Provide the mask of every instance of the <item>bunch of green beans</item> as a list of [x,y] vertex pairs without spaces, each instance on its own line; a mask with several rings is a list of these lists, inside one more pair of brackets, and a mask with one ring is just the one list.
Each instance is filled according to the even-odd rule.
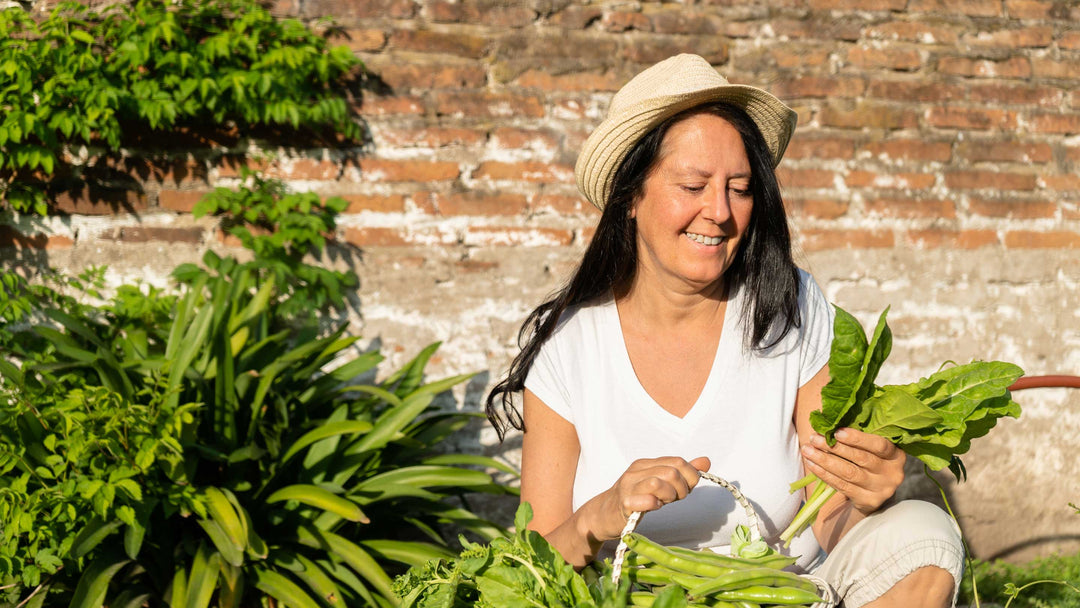
[[757,558],[725,556],[709,551],[700,551],[657,544],[636,533],[630,533],[622,538],[629,550],[624,563],[627,567],[623,572],[638,590],[631,593],[630,600],[634,607],[650,608],[659,590],[674,585],[682,588],[691,607],[737,608],[757,608],[765,606],[806,606],[822,600],[816,587],[811,581],[781,569],[795,562],[794,558],[774,553]]

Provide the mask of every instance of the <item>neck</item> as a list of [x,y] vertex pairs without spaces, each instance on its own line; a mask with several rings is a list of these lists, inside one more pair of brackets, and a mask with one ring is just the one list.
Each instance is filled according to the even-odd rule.
[[650,280],[647,270],[639,266],[639,271],[624,292],[616,294],[616,301],[623,316],[656,328],[684,331],[690,330],[702,324],[710,324],[723,319],[728,297],[723,279],[700,288],[686,285],[662,285],[658,280]]

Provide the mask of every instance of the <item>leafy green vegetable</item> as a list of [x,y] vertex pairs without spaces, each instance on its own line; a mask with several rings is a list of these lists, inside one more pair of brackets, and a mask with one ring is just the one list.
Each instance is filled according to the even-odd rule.
[[488,544],[471,543],[462,537],[463,552],[455,559],[435,559],[414,567],[394,581],[392,590],[401,600],[401,608],[448,608],[470,606],[482,608],[623,608],[628,596],[628,582],[617,587],[605,576],[597,577],[591,585],[538,533],[526,528],[532,517],[532,508],[527,502],[518,507],[515,519],[516,532],[511,536],[495,538]]
[[[873,383],[891,349],[892,335],[886,321],[887,309],[881,313],[872,337],[868,340],[858,320],[836,306],[834,334],[830,357],[830,381],[822,390],[822,410],[810,413],[812,427],[824,436],[830,445],[835,445],[835,430],[847,427],[886,437],[907,453],[922,460],[930,470],[950,469],[959,481],[966,475],[959,455],[968,452],[973,439],[986,435],[1002,416],[1020,417],[1021,407],[1011,399],[1009,388],[1024,372],[1012,363],[979,361],[945,368],[912,384],[878,386]],[[819,482],[803,507],[780,537],[787,544],[813,522],[820,508],[836,491]],[[811,474],[792,485],[791,492],[820,481]]]

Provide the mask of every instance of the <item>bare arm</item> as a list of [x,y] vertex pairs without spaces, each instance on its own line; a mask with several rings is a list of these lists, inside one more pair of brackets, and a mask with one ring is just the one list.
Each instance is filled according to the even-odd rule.
[[568,562],[578,568],[583,567],[594,558],[604,541],[618,538],[630,514],[635,511],[650,511],[686,496],[699,480],[698,470],[708,470],[708,458],[699,458],[689,462],[681,458],[669,457],[635,461],[613,486],[585,503],[575,512],[572,507],[573,488],[580,448],[575,427],[553,411],[527,389],[524,393],[523,413],[525,428],[522,451],[521,499],[530,503],[535,513],[530,528],[542,534]]
[[830,379],[827,365],[798,391],[795,413],[795,424],[807,472],[812,472],[839,492],[821,508],[812,528],[816,538],[826,551],[831,551],[850,528],[876,510],[895,493],[904,476],[903,469],[906,455],[887,439],[852,429],[842,429],[837,432],[837,444],[831,447],[827,446],[824,437],[814,431],[809,420],[810,412],[821,408],[821,389]]

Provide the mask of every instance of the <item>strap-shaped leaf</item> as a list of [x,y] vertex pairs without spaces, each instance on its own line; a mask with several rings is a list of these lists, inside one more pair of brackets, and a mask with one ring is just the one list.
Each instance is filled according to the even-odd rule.
[[300,587],[295,583],[281,574],[267,568],[255,568],[254,571],[255,586],[262,591],[290,608],[321,608],[318,602],[312,598]]
[[429,543],[413,541],[403,541],[383,539],[362,540],[360,544],[365,548],[385,558],[412,566],[421,565],[433,559],[455,558],[455,553],[445,547]]
[[189,576],[185,608],[207,608],[216,589],[220,569],[221,555],[216,552],[211,553],[204,541],[199,547],[193,560]]
[[123,523],[118,520],[105,521],[99,517],[95,517],[82,529],[73,542],[71,550],[71,555],[76,558],[86,555],[95,548],[107,537],[118,530]]
[[283,463],[307,447],[319,440],[334,436],[369,432],[374,427],[370,422],[351,420],[346,420],[322,425],[303,435],[288,449],[282,458]]
[[311,525],[299,527],[297,539],[302,545],[323,549],[327,548],[358,574],[368,581],[381,595],[396,602],[396,597],[391,590],[391,579],[375,559],[358,545],[334,533],[316,529]]
[[83,572],[77,585],[69,608],[102,608],[109,584],[114,575],[130,561],[126,558],[110,556],[103,556],[93,561]]
[[266,500],[267,504],[292,500],[331,512],[350,521],[366,523],[370,521],[358,505],[354,502],[318,486],[307,484],[295,484],[280,489],[271,494]]

